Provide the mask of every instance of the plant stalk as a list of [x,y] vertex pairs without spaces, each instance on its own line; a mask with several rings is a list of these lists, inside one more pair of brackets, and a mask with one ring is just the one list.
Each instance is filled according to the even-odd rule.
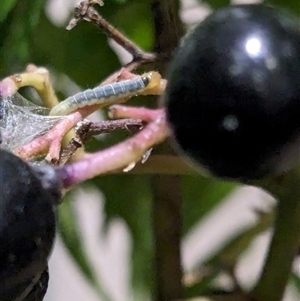
[[278,204],[273,236],[264,268],[259,281],[253,291],[254,300],[259,301],[281,301],[287,284],[291,274],[292,265],[300,244],[300,175],[299,170],[297,168],[282,176],[265,181],[261,186],[273,194],[278,200]]

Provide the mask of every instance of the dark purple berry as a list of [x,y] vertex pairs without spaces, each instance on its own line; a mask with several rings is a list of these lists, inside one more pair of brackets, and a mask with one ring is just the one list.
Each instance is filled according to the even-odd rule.
[[43,170],[48,168],[33,168],[19,158],[4,150],[0,150],[0,264],[0,299],[4,301],[17,300],[26,300],[27,295],[32,301],[35,296],[42,296],[45,292],[48,280],[46,281],[47,262],[53,243],[55,235],[55,206],[58,202],[60,195],[60,189],[58,184],[50,180],[51,177]]
[[241,5],[223,8],[212,14],[184,39],[183,44],[176,53],[169,70],[169,80],[166,92],[165,102],[168,120],[175,140],[180,150],[197,165],[205,168],[213,174],[219,177],[245,181],[260,178],[270,173],[284,172],[299,161],[300,137],[300,27],[298,21],[285,13],[270,7],[261,5]]

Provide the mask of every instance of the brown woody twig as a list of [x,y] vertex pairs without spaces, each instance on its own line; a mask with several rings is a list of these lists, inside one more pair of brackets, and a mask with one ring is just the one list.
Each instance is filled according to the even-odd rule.
[[67,146],[62,152],[59,162],[59,164],[64,164],[70,159],[77,149],[81,147],[94,136],[105,133],[110,133],[116,130],[129,130],[133,127],[140,129],[143,127],[143,121],[140,119],[122,119],[118,120],[112,120],[97,122],[93,123],[87,120],[83,120],[80,125],[76,130],[76,136],[69,142]]
[[74,13],[74,17],[67,26],[67,30],[71,30],[76,26],[79,21],[83,19],[91,22],[101,29],[108,37],[112,38],[115,42],[121,46],[130,53],[133,57],[133,62],[141,61],[148,62],[152,62],[156,60],[157,56],[152,53],[145,52],[137,45],[129,39],[117,29],[114,27],[99,14],[93,7],[96,2],[102,6],[104,2],[99,3],[99,1],[89,0],[87,1],[82,1],[75,9]]

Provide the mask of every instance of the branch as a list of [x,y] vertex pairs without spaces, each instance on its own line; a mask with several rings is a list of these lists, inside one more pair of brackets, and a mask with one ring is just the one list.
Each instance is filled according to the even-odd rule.
[[[49,132],[42,136],[35,139],[28,144],[21,147],[15,151],[18,156],[26,160],[27,160],[40,154],[44,154],[48,152],[46,159],[49,162],[58,162],[60,156],[61,142],[64,135],[70,131],[77,123],[91,114],[98,109],[104,107],[101,105],[94,105],[82,108],[68,115],[63,119],[56,124]],[[161,95],[164,91],[166,84],[166,80],[162,79],[152,87],[138,94],[141,95]],[[128,97],[118,99],[118,102],[122,103],[128,100]],[[128,72],[128,73],[123,76],[133,75]],[[136,117],[128,116],[128,118],[134,118]],[[120,72],[122,73],[123,68]]]
[[275,177],[259,183],[262,187],[271,192],[279,201],[277,209],[277,213],[274,232],[269,251],[262,274],[253,292],[254,300],[261,301],[269,300],[276,301],[281,301],[288,281],[290,276],[293,262],[298,250],[300,241],[300,176],[299,167],[281,176]]
[[57,170],[58,174],[63,181],[64,187],[67,188],[71,186],[82,182],[98,175],[122,169],[134,164],[141,159],[146,152],[155,145],[165,140],[168,134],[168,129],[164,112],[162,111],[161,115],[152,121],[142,130],[134,136],[118,144],[104,150],[86,156],[81,160],[77,162],[64,166]]
[[[155,245],[155,290],[153,300],[158,301],[169,301],[182,298],[184,294],[184,290],[182,284],[182,279],[183,275],[182,270],[180,248],[182,225],[182,214],[181,205],[182,201],[181,192],[181,179],[178,175],[174,176],[166,175],[168,176],[154,175],[152,179],[153,207],[153,233]],[[179,43],[180,38],[183,32],[183,25],[179,16],[179,1],[169,0],[154,0],[151,5],[155,33],[154,40],[154,51],[158,53],[161,59],[156,66],[163,75],[166,69],[167,62],[170,58],[172,53]],[[164,144],[160,149],[163,153],[167,152]]]
[[26,68],[25,72],[7,77],[0,82],[0,95],[4,98],[11,96],[17,92],[19,88],[27,86],[32,86],[37,92],[41,98],[44,104],[47,108],[51,108],[58,104],[58,100],[51,84],[49,75],[49,71],[45,68],[36,66],[30,63]]
[[104,121],[93,123],[89,121],[83,121],[79,127],[76,131],[76,136],[69,142],[67,146],[62,152],[59,162],[59,164],[64,164],[71,158],[78,148],[82,147],[86,142],[90,140],[93,136],[105,133],[110,133],[116,130],[128,130],[134,127],[141,129],[143,125],[142,120],[130,119],[123,119],[119,120]]
[[74,13],[74,18],[72,19],[67,27],[67,30],[71,30],[76,26],[79,21],[83,19],[91,22],[101,29],[108,37],[112,38],[115,42],[121,46],[130,53],[133,57],[133,62],[142,61],[147,61],[152,62],[156,60],[157,58],[155,54],[151,53],[144,52],[141,48],[129,39],[123,34],[102,17],[93,7],[95,1],[91,0],[86,0],[88,1],[83,1],[75,8]]
[[[160,59],[156,54],[144,52],[141,48],[131,41],[104,19],[92,6],[97,3],[103,6],[102,0],[87,0],[80,3],[75,9],[74,17],[67,28],[70,29],[77,25],[78,21],[84,19],[92,22],[102,29],[107,35],[113,39],[133,56],[133,60],[118,71],[110,75],[107,79],[102,82],[102,85],[111,83],[116,81],[120,78],[125,78],[133,74],[129,72],[144,64],[156,62]],[[103,107],[96,105],[81,109],[65,117],[65,119],[58,123],[45,135],[37,138],[28,144],[14,151],[19,156],[26,160],[30,159],[38,155],[43,155],[48,152],[46,160],[50,162],[58,162],[59,160],[62,139],[64,135],[70,131],[78,122],[92,113],[96,110]],[[21,86],[28,85],[33,85],[42,98],[46,98],[40,92],[40,87],[36,83],[32,73],[28,81],[22,78],[20,82],[20,76],[15,76],[0,87],[0,92],[5,97],[14,94]],[[141,93],[141,95],[161,95],[165,89],[166,81],[162,80],[159,87],[151,92]],[[47,91],[47,99],[54,99],[55,105],[57,101],[54,91],[50,85],[51,90]],[[120,103],[128,100],[128,98],[120,99]],[[53,103],[49,105],[46,100],[46,106],[53,107]],[[54,95],[49,96],[49,92]],[[39,82],[41,82],[40,77],[39,75]]]

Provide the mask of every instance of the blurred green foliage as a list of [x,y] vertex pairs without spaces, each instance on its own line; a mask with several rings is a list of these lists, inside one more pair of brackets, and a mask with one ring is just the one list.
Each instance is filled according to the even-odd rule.
[[[111,73],[120,68],[120,63],[117,56],[109,45],[106,37],[99,29],[87,22],[81,22],[73,31],[66,31],[65,26],[69,20],[62,26],[55,25],[46,12],[47,1],[37,0],[24,1],[20,0],[2,0],[0,4],[0,78],[22,71],[28,63],[32,63],[49,68],[55,75],[65,74],[77,84],[83,88],[94,86]],[[133,279],[133,289],[139,292],[144,292],[145,296],[150,295],[150,291],[153,286],[153,245],[151,213],[152,207],[152,194],[150,184],[150,175],[124,175],[108,175],[90,180],[88,184],[98,188],[102,191],[105,197],[105,211],[107,222],[114,217],[121,217],[129,227],[133,241],[132,261]],[[153,22],[151,14],[151,1],[125,0],[105,1],[105,5],[98,9],[104,17],[144,49],[149,50],[153,49],[154,35]],[[184,222],[183,229],[185,234],[221,202],[225,196],[235,188],[236,184],[222,182],[209,178],[204,178],[200,176],[186,176],[182,178],[183,218]],[[81,238],[77,225],[72,203],[72,193],[60,208],[60,224],[62,236],[67,246],[83,272],[95,287],[100,283],[95,278],[89,261],[80,245]],[[114,133],[101,140],[94,139],[88,146],[89,151],[99,149],[125,138],[126,134]],[[300,14],[299,0],[271,0],[267,3],[281,6],[290,10],[295,14]],[[228,5],[230,1],[224,0],[205,0],[204,2],[214,8]],[[294,274],[293,281],[299,287],[299,278]],[[139,100],[139,104],[146,104],[145,98]],[[197,292],[203,291],[203,282]],[[99,293],[102,288],[98,287]]]
[[203,0],[199,1],[200,3],[203,2],[207,4],[211,7],[215,9],[225,6],[230,5],[230,0],[206,0],[202,1]]
[[4,22],[3,21],[7,16],[12,9],[13,9],[15,4],[16,4],[17,0],[6,0],[8,1],[4,1],[4,4],[3,2],[1,7],[0,14],[0,22]]
[[287,10],[288,10],[295,15],[300,15],[300,8],[299,1],[297,0],[290,0],[286,1],[280,0],[266,0],[265,3],[275,6],[281,7]]

